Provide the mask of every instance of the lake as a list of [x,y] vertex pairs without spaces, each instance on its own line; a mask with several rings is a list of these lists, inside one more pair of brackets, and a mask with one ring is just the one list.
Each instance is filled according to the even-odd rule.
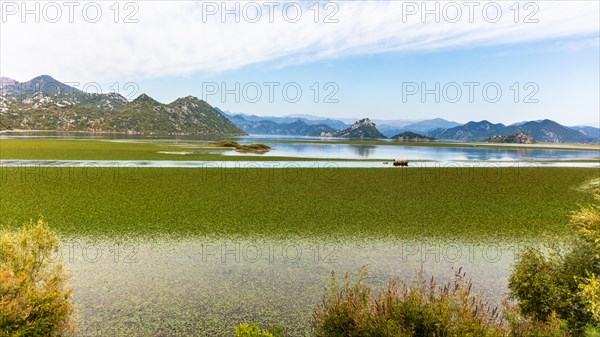
[[[482,144],[421,146],[348,144],[337,140],[256,136],[237,138],[242,143],[267,142],[274,150],[262,155],[245,154],[259,159],[202,161],[185,159],[188,151],[215,151],[230,159],[241,154],[232,150],[206,149],[206,139],[100,139],[109,142],[146,142],[165,144],[176,160],[0,160],[0,169],[4,192],[13,197],[0,200],[4,223],[43,216],[62,235],[61,255],[73,273],[74,300],[78,308],[79,336],[232,336],[234,326],[244,322],[278,323],[285,327],[289,336],[305,336],[309,330],[312,312],[329,283],[331,272],[355,274],[365,264],[370,272],[367,283],[380,290],[391,277],[402,277],[411,281],[419,272],[448,282],[460,268],[474,281],[474,289],[496,305],[507,294],[507,282],[516,253],[531,242],[521,241],[524,236],[540,246],[544,233],[558,233],[557,227],[566,224],[568,213],[587,198],[583,187],[597,183],[599,170],[549,167],[600,167],[598,150],[500,147],[489,147]],[[254,177],[197,168],[249,168],[240,172],[261,172]],[[399,157],[411,160],[409,168],[394,168],[388,161]],[[334,176],[297,168],[340,168]],[[418,170],[424,167],[443,168],[480,167],[472,170]],[[251,168],[285,168],[275,174]],[[266,161],[270,157],[289,157],[286,161]],[[130,173],[107,168],[134,168]],[[484,169],[492,167],[513,167],[526,169]],[[37,171],[30,166],[45,167]]]
[[[107,135],[92,136],[78,135],[18,134],[3,134],[0,139],[29,138],[48,138],[60,153],[60,139],[66,139],[73,148],[73,142],[102,143],[109,145],[133,145],[126,151],[134,151],[136,144],[140,147],[156,146],[156,150],[148,152],[144,159],[154,155],[162,156],[157,160],[1,160],[0,165],[5,166],[74,166],[119,167],[127,166],[144,167],[182,167],[186,168],[209,167],[283,167],[320,168],[326,166],[330,167],[391,168],[390,161],[400,157],[409,160],[411,167],[490,167],[552,166],[563,167],[600,167],[600,150],[590,147],[577,147],[573,145],[555,144],[548,144],[520,147],[513,144],[498,146],[481,143],[435,143],[405,144],[392,141],[373,144],[349,144],[346,140],[303,137],[248,136],[235,138],[239,143],[246,144],[262,142],[271,146],[272,150],[266,153],[258,154],[214,147],[209,144],[212,140],[185,139],[175,138],[166,139],[130,138],[111,138]],[[36,158],[35,148],[31,148],[32,158]],[[48,152],[44,158],[52,159],[52,152]],[[89,152],[89,158],[94,159],[94,152]]]

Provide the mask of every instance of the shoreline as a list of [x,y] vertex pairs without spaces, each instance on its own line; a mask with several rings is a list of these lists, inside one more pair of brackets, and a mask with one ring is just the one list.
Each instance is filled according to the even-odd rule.
[[[367,146],[372,145],[397,146],[418,147],[444,147],[473,148],[482,147],[486,148],[515,149],[539,149],[562,150],[595,150],[600,151],[600,144],[594,143],[558,143],[540,142],[533,144],[499,143],[476,141],[462,141],[444,140],[421,142],[402,142],[390,140],[376,139],[369,140],[334,138],[330,140],[322,138],[312,140],[304,139],[287,140],[285,139],[277,140],[263,140],[264,143],[278,142],[289,143],[336,144],[361,145]],[[118,139],[128,140],[127,136],[136,137],[142,137],[138,139],[159,140],[169,140],[175,137],[188,137],[193,138],[188,140],[203,140],[261,136],[268,137],[276,137],[280,135],[261,135],[257,134],[237,135],[215,134],[189,134],[185,133],[177,134],[158,134],[98,131],[87,131],[79,130],[73,131],[39,130],[12,129],[14,130],[0,130],[0,136],[7,135],[10,133],[21,134],[31,133],[48,134],[57,134],[57,138],[68,139],[68,134],[85,135],[114,135]],[[118,136],[126,136],[123,138],[118,138]],[[207,138],[205,139],[192,139],[194,138]],[[289,136],[292,137],[303,137],[301,136]]]

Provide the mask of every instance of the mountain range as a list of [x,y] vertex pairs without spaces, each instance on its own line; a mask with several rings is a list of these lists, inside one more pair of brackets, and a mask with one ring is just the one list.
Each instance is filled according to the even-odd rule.
[[394,125],[378,123],[380,131],[387,137],[392,137],[399,134],[403,132],[412,132],[416,133],[425,134],[437,129],[443,129],[455,127],[462,125],[456,122],[450,121],[440,118],[432,119],[409,123],[400,127]]
[[[313,136],[319,136],[323,132],[332,132],[337,130],[336,128],[324,123],[315,123],[315,121],[302,118],[292,119],[294,118],[279,118],[272,120],[238,114],[236,115],[230,115],[216,108],[236,126],[245,132],[250,134],[273,135],[290,135]],[[331,120],[334,125],[336,121]],[[344,128],[347,126],[342,124]]]
[[472,121],[465,124],[451,128],[442,128],[431,131],[428,135],[437,139],[469,141],[478,140],[484,140],[494,136],[507,136],[519,132],[523,132],[527,134],[537,141],[544,142],[569,142],[586,143],[598,141],[600,139],[590,137],[576,129],[564,126],[551,120],[546,119],[539,121],[532,121],[510,125],[506,125],[499,123],[495,124],[485,120],[477,122]]
[[473,121],[463,124],[439,118],[419,121],[362,119],[350,125],[346,123],[349,119],[334,119],[305,114],[280,117],[266,117],[226,112],[192,96],[183,97],[167,104],[161,103],[144,94],[131,101],[117,93],[98,94],[87,93],[60,82],[46,74],[22,83],[6,77],[0,77],[0,130],[15,129],[106,132],[151,134],[241,135],[248,133],[253,134],[345,137],[350,138],[384,138],[411,132],[441,140],[482,141],[495,136],[506,136],[520,132],[524,132],[540,142],[559,142],[600,143],[600,128],[589,126],[578,126],[568,127],[550,120],[526,121],[509,125],[486,121]]
[[204,101],[192,96],[179,98],[168,104],[161,103],[144,94],[130,102],[118,93],[100,94],[86,93],[62,83],[47,75],[43,75],[23,83],[6,78],[0,78],[0,130],[13,129],[105,132],[139,134],[183,134],[206,135],[244,135],[245,133],[234,125],[217,110]]
[[[520,132],[524,132],[540,142],[572,142],[583,143],[600,142],[600,128],[584,126],[567,127],[550,120],[527,121],[508,125],[499,123],[495,124],[486,120],[480,121],[473,121],[463,124],[436,118],[407,124],[402,127],[395,127],[388,124],[376,126],[377,132],[368,132],[370,137],[361,136],[364,138],[395,138],[402,133],[411,132],[440,140],[475,141],[483,141],[495,136],[507,136]],[[344,123],[340,120],[326,119],[310,116],[315,119],[284,117],[263,117],[238,114],[234,115],[224,113],[236,126],[250,134],[316,136],[323,135],[339,137],[348,137],[349,133],[337,132],[349,128],[335,128],[330,123]],[[373,120],[367,119],[369,124],[376,125]],[[354,133],[357,138],[361,138],[360,134]],[[285,123],[280,123],[276,121],[292,121]]]
[[[250,115],[239,113],[232,113],[218,108],[215,108],[232,121],[236,119],[240,121],[251,122],[260,122],[264,121],[273,122],[279,124],[291,124],[300,121],[308,125],[325,125],[335,130],[347,128],[350,125],[340,120],[320,117],[309,115],[291,115],[282,117],[270,116],[262,116]],[[260,123],[256,123],[255,125],[260,125]]]

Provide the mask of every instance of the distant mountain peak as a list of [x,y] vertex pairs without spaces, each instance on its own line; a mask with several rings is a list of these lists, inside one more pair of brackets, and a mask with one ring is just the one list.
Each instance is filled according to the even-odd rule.
[[144,93],[142,93],[136,98],[131,102],[134,103],[138,103],[147,102],[155,104],[160,104],[160,103],[148,95]]
[[479,121],[472,121],[467,123],[467,124],[476,125],[493,125],[495,124],[487,120],[483,120]]
[[59,82],[51,76],[46,74],[44,74],[35,77],[28,82],[35,81],[50,81]]
[[14,79],[2,76],[0,76],[0,84],[9,83],[18,83],[18,81],[14,80]]
[[364,118],[357,121],[350,126],[351,129],[355,129],[364,126],[369,126],[376,127],[376,124],[372,122],[369,118]]
[[[190,95],[187,96],[178,98],[174,101],[171,103],[199,103],[203,102],[203,101],[194,96]],[[218,110],[219,112],[221,111],[219,110]]]
[[51,75],[43,75],[37,76],[30,80],[25,82],[21,82],[5,77],[0,78],[0,86],[2,86],[1,94],[6,95],[24,95],[38,93],[48,96],[65,93],[70,94],[84,94],[81,90],[74,88],[53,78]]
[[297,120],[289,124],[298,125],[309,125],[303,121],[304,120],[298,119]]
[[341,138],[362,139],[380,139],[387,138],[376,127],[375,123],[374,123],[368,118],[364,118],[359,120],[354,123],[348,128],[344,130],[333,132],[325,132],[320,135],[326,137],[337,137]]

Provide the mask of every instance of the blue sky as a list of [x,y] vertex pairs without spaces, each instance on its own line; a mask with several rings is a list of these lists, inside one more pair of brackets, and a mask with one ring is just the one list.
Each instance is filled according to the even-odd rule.
[[[343,119],[361,118],[417,120],[439,117],[460,122],[485,119],[505,123],[548,118],[569,125],[584,124],[600,126],[600,26],[600,4],[596,1],[567,1],[535,2],[534,13],[528,1],[519,1],[519,15],[510,7],[514,2],[479,2],[472,21],[463,15],[457,23],[443,17],[438,22],[419,15],[407,15],[409,7],[421,2],[384,1],[320,2],[318,21],[307,2],[299,3],[303,14],[299,21],[291,23],[281,19],[282,12],[276,10],[273,22],[265,19],[252,23],[240,12],[224,19],[219,14],[207,15],[208,6],[219,2],[177,1],[135,2],[134,22],[123,22],[130,8],[122,1],[118,21],[109,7],[103,9],[104,16],[92,23],[76,14],[71,23],[63,17],[51,23],[42,15],[40,22],[19,16],[19,8],[3,7],[0,59],[0,75],[24,81],[40,74],[48,74],[64,82],[99,82],[104,92],[115,90],[115,82],[121,93],[131,98],[143,92],[165,103],[182,96],[195,95],[225,110],[250,114],[279,116],[295,114],[309,114]],[[500,5],[503,15],[491,23],[479,9],[490,4]],[[434,93],[421,97],[423,86],[438,92],[440,102],[436,102]],[[238,93],[239,103],[233,93],[222,97],[222,85]],[[333,8],[337,22],[323,22]],[[124,90],[127,82],[135,83],[137,90]],[[428,3],[446,7],[448,2],[433,1]],[[526,24],[527,13],[537,21]],[[469,86],[471,82],[473,103],[469,101]],[[227,2],[245,7],[248,2]],[[303,94],[295,101],[298,86]],[[280,2],[280,8],[288,6],[289,2]],[[270,102],[269,85],[274,91]],[[263,95],[256,96],[257,86]],[[481,92],[485,85],[488,95]]]
[[[524,120],[551,119],[568,124],[599,125],[600,56],[598,47],[593,45],[571,49],[560,46],[564,41],[554,39],[535,43],[426,52],[391,53],[343,58],[282,67],[278,62],[262,63],[216,74],[199,73],[184,77],[174,77],[140,81],[140,89],[167,103],[182,94],[182,87],[186,88],[188,94],[205,98],[208,102],[225,110],[250,114],[279,116],[294,114],[308,114],[338,118],[351,118],[368,117],[380,119],[425,119],[439,117],[460,122],[485,119],[495,122],[511,123]],[[288,100],[284,99],[282,86],[287,83],[299,83],[303,96],[298,102],[293,102],[295,90],[290,86]],[[235,82],[239,82],[239,104],[233,94],[227,94],[223,100],[221,87],[213,94],[209,94],[213,84],[235,91]],[[428,94],[422,99],[420,91],[423,81],[427,89],[435,91],[435,85],[439,82],[439,103],[435,101],[435,94]],[[333,96],[338,102],[325,101],[325,96],[334,92],[335,87],[323,88],[327,82],[334,82],[339,90]],[[273,103],[269,102],[268,88],[263,82],[278,82],[273,95]],[[409,90],[413,82],[419,85],[419,93],[403,96],[403,90]],[[255,92],[249,83],[260,84],[262,97],[256,103]],[[469,88],[464,82],[475,82],[473,94],[473,103],[469,98]],[[458,99],[452,85],[448,83],[459,84],[462,96]],[[496,82],[503,92],[494,104]],[[315,82],[320,84],[319,96],[315,104]],[[482,86],[490,84],[488,96],[484,97]],[[245,96],[243,90],[244,84],[248,88]],[[526,103],[525,99],[528,94],[533,94]],[[587,41],[590,37],[582,37],[581,41]],[[519,83],[519,90],[514,86],[515,82]],[[533,86],[523,87],[533,81]],[[449,89],[443,93],[444,84]]]

